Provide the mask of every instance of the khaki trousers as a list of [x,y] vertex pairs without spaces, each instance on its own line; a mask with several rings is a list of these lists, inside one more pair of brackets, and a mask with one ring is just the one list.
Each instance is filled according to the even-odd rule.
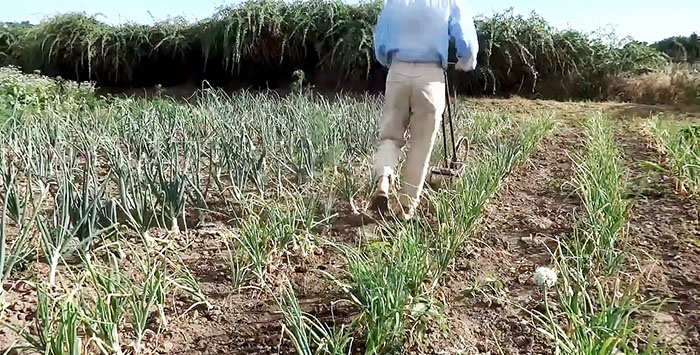
[[[395,178],[395,171],[402,149],[408,143],[406,158],[401,171],[401,187],[399,195],[400,205],[411,214],[419,203],[419,199],[422,192],[437,131],[445,106],[445,84],[443,68],[437,63],[417,63],[393,62],[390,67],[386,81],[385,98],[378,136],[378,145],[375,157],[374,168],[375,179],[387,175],[393,182]],[[409,135],[408,141],[405,134]]]

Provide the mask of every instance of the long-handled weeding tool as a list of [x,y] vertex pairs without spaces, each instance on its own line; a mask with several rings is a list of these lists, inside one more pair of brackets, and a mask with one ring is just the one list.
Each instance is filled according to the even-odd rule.
[[[443,148],[444,166],[440,167],[433,167],[429,170],[427,178],[428,184],[435,188],[446,187],[452,186],[461,175],[465,166],[465,162],[457,160],[457,154],[458,148],[463,144],[468,144],[466,137],[460,137],[456,144],[452,119],[451,95],[450,95],[447,70],[444,71],[445,81],[445,87],[446,109],[441,120],[443,140]],[[452,157],[448,157],[446,126],[446,120],[449,125],[451,148]]]

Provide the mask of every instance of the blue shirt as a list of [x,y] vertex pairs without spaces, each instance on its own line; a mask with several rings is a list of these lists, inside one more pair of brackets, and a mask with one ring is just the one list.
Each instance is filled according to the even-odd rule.
[[413,62],[432,62],[441,63],[443,68],[447,68],[449,39],[454,36],[456,53],[459,59],[464,59],[472,66],[471,70],[475,70],[476,62],[475,58],[479,48],[474,22],[465,0],[384,0],[384,5],[378,17],[374,37],[374,49],[377,60],[387,68],[393,60]]

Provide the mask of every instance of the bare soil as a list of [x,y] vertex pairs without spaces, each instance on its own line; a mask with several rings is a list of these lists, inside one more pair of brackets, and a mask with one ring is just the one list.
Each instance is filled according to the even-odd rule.
[[536,267],[550,265],[550,255],[547,248],[548,241],[565,236],[570,230],[571,214],[578,202],[575,196],[569,196],[561,187],[562,182],[571,175],[571,164],[565,153],[572,151],[579,140],[572,125],[564,121],[556,127],[551,137],[546,138],[525,164],[519,166],[503,182],[501,189],[485,209],[483,219],[464,253],[458,255],[451,278],[442,289],[449,307],[446,311],[449,331],[436,329],[422,346],[417,346],[416,353],[466,353],[546,354],[550,352],[547,345],[532,327],[531,317],[519,307],[532,309],[538,306],[544,297],[531,279]]
[[620,144],[624,147],[632,181],[636,181],[635,202],[630,218],[629,229],[630,249],[636,257],[638,265],[648,278],[645,291],[648,298],[656,298],[670,301],[667,305],[652,317],[658,323],[656,331],[662,342],[670,346],[673,353],[680,354],[700,354],[700,243],[700,199],[679,195],[674,189],[674,178],[664,173],[655,173],[643,168],[643,162],[659,162],[663,158],[651,147],[651,143],[638,133],[642,128],[632,121],[629,130],[620,134]]

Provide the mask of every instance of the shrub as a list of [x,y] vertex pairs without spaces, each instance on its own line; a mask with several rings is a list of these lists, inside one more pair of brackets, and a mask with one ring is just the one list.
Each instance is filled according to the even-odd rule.
[[56,80],[37,74],[24,74],[17,67],[9,66],[0,68],[0,121],[9,116],[6,112],[16,109],[20,110],[31,109],[39,110],[56,106],[58,104],[73,104],[84,103],[86,99],[93,97],[94,89],[93,85],[63,80]]
[[661,70],[655,71],[636,76],[628,75],[613,77],[608,81],[608,97],[620,100],[647,104],[664,103],[674,104],[678,103],[683,104],[693,104],[700,103],[700,72],[690,69],[686,66],[682,65],[671,65]]
[[[0,43],[0,57],[9,58],[24,69],[80,80],[93,80],[102,85],[124,85],[133,86],[207,81],[222,83],[238,80],[258,80],[263,87],[278,82],[288,83],[295,71],[301,69],[311,78],[320,73],[328,74],[345,83],[365,82],[374,75],[385,75],[373,56],[373,28],[382,3],[377,1],[350,5],[338,0],[300,0],[293,2],[278,0],[249,0],[238,5],[221,8],[210,17],[190,24],[178,18],[148,26],[132,24],[109,26],[86,14],[70,13],[50,18],[38,25],[12,34],[8,28],[0,28],[0,38],[9,38]],[[605,94],[604,85],[607,78],[625,73],[641,73],[660,68],[667,62],[666,56],[650,46],[627,39],[621,40],[553,28],[539,15],[521,16],[509,10],[489,17],[480,16],[475,20],[481,48],[478,70],[469,74],[453,73],[458,91],[474,94],[552,92],[581,97],[599,97]],[[456,60],[451,44],[451,61]]]

